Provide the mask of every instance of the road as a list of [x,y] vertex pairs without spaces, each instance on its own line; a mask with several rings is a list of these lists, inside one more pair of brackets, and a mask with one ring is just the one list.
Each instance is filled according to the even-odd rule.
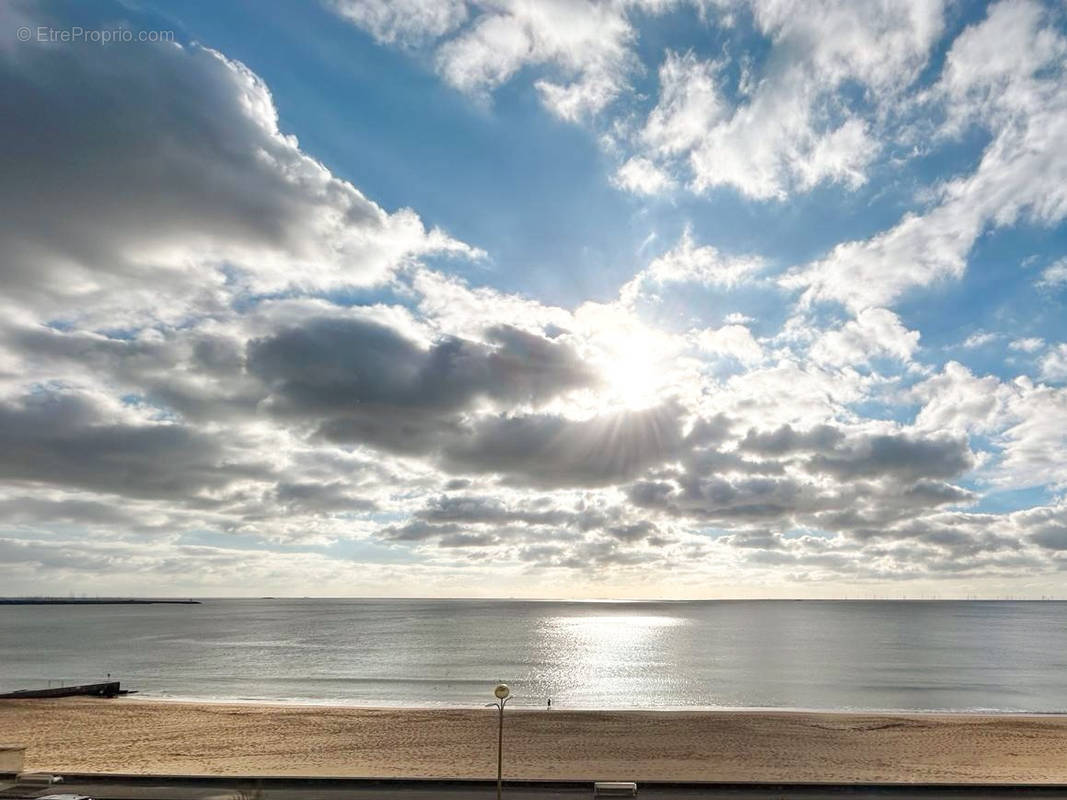
[[[0,798],[38,798],[54,794],[82,795],[99,800],[495,800],[495,783],[484,781],[379,780],[306,778],[226,778],[78,775],[67,775],[62,782],[51,786],[0,786]],[[1013,800],[1024,797],[1067,798],[1067,786],[942,786],[775,784],[682,784],[648,783],[639,785],[639,800],[790,800],[859,800],[863,798],[909,800]],[[576,800],[593,797],[592,784],[573,782],[505,782],[504,800]]]

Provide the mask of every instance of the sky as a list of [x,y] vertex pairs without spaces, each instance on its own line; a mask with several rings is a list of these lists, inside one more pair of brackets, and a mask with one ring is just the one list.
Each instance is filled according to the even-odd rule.
[[1061,2],[910,0],[420,0],[13,2],[0,8],[0,594],[195,596],[413,596],[591,598],[845,597],[1041,597],[1067,594],[1067,9]]

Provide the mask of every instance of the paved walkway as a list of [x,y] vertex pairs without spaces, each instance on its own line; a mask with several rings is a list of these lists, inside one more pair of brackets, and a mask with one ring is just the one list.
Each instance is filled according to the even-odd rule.
[[[55,794],[88,796],[94,800],[350,800],[494,800],[495,783],[475,781],[431,781],[328,779],[260,779],[128,776],[71,776],[51,787],[0,785],[0,798],[37,798]],[[859,800],[863,798],[922,800],[1010,800],[1024,797],[1067,798],[1067,787],[1039,786],[998,787],[968,786],[908,786],[732,784],[676,785],[659,783],[639,785],[638,800],[789,800]],[[504,800],[575,800],[593,797],[592,783],[517,782],[505,785]]]

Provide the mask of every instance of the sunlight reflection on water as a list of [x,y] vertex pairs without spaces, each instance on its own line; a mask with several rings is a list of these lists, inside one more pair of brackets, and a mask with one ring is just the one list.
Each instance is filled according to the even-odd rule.
[[547,664],[531,681],[549,697],[555,694],[576,705],[591,704],[598,698],[608,696],[623,705],[638,705],[651,686],[663,692],[675,678],[671,673],[671,633],[689,623],[683,618],[655,615],[613,615],[595,614],[584,616],[559,616],[546,619],[539,627],[539,647],[542,652],[556,654],[552,664]]

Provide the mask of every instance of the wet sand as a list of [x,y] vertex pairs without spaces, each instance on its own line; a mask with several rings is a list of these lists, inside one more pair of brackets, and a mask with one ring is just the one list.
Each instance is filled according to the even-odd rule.
[[[840,713],[746,711],[554,711],[507,709],[505,729],[505,777],[567,779],[878,782],[1067,782],[1067,716]],[[441,777],[496,777],[496,712],[492,709],[380,709],[283,705],[183,703],[79,698],[75,699],[0,701],[0,742],[26,744],[26,770],[85,772]]]

